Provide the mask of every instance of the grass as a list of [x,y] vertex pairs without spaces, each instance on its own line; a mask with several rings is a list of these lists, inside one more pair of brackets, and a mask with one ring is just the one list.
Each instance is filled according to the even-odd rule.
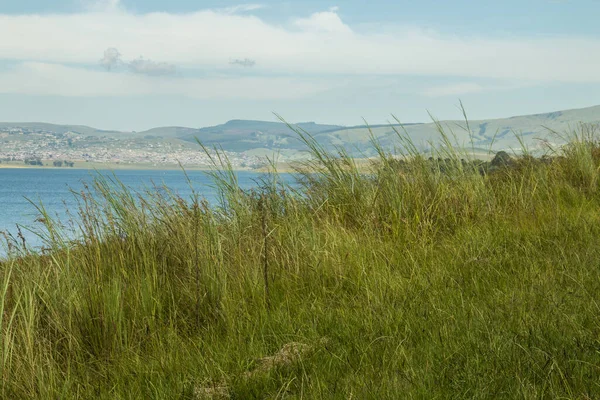
[[[39,208],[47,252],[38,255],[11,243],[14,256],[0,264],[0,397],[5,398],[94,398],[119,399],[142,398],[311,398],[335,399],[438,398],[600,398],[600,181],[600,146],[591,131],[583,128],[549,158],[516,157],[507,165],[493,167],[470,159],[468,152],[453,146],[450,134],[435,158],[425,159],[399,131],[399,150],[407,157],[400,159],[387,153],[372,139],[381,159],[365,174],[347,154],[328,154],[305,132],[297,131],[315,157],[299,170],[300,187],[287,188],[273,172],[252,191],[242,191],[230,169],[214,169],[212,175],[221,192],[220,206],[210,207],[197,193],[187,200],[165,191],[134,194],[112,179],[100,176],[89,191],[78,194],[80,215],[73,226],[84,240],[71,243],[67,229]],[[228,166],[226,158],[214,159],[216,166]]]

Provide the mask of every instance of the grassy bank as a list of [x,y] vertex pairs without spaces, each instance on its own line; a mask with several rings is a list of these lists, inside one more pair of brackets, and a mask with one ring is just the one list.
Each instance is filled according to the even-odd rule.
[[327,398],[600,398],[600,147],[588,130],[571,135],[569,144],[543,160],[525,156],[490,164],[472,160],[458,149],[446,145],[431,160],[421,156],[400,133],[399,144],[405,160],[384,153],[371,174],[363,174],[349,157],[327,154],[308,136],[299,132],[316,158],[300,171],[300,188],[284,188],[273,173],[252,192],[241,192],[230,170],[212,172],[222,194],[221,207],[210,207],[196,195],[190,200],[163,193],[139,196],[102,178],[91,191],[80,195],[81,222],[75,226],[86,239],[82,244],[70,244],[59,224],[42,214],[48,251],[42,255],[27,254],[13,242],[14,259],[0,265],[0,366],[2,398]]

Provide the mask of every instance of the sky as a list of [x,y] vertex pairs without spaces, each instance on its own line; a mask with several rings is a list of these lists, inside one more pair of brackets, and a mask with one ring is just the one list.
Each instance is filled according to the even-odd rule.
[[152,0],[0,0],[0,121],[81,124],[104,129],[143,130],[159,126],[204,127],[236,119],[276,120],[275,112],[292,122],[310,121],[346,125],[387,123],[393,115],[406,122],[462,118],[458,105],[462,101],[470,119],[496,118],[600,105],[600,2],[596,0],[414,1],[316,1],[259,1],[246,4],[234,1]]

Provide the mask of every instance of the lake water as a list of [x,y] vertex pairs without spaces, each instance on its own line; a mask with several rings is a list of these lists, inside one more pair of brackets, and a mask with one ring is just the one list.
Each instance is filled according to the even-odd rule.
[[[84,188],[84,183],[91,183],[98,172],[76,169],[0,169],[0,231],[6,231],[16,234],[16,225],[29,226],[36,226],[35,219],[39,216],[37,211],[28,199],[37,204],[41,201],[49,214],[64,220],[68,219],[67,209],[74,213],[76,209],[76,200],[71,190],[78,192]],[[157,185],[164,184],[183,197],[187,197],[193,193],[183,172],[175,170],[121,170],[113,172],[105,171],[101,173],[110,176],[114,175],[127,186],[135,190],[140,190]],[[192,183],[193,188],[210,202],[216,202],[216,193],[211,178],[201,171],[186,171]],[[241,171],[236,173],[241,187],[247,189],[256,186],[256,180],[263,174]],[[36,236],[24,229],[23,234],[30,245],[37,246],[41,244]],[[292,180],[291,175],[282,174],[283,179]],[[5,253],[4,247],[0,246],[0,259]]]

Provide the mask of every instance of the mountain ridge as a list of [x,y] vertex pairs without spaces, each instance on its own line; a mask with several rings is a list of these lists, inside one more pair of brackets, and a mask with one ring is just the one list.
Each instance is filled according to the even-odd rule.
[[[399,143],[396,131],[401,127],[419,149],[426,151],[440,139],[439,128],[443,128],[458,146],[485,148],[492,150],[503,150],[521,148],[520,139],[528,146],[535,148],[557,140],[551,136],[550,131],[566,132],[574,129],[578,123],[600,124],[600,105],[555,111],[544,113],[517,115],[505,118],[469,120],[468,124],[463,120],[447,120],[424,123],[388,124],[348,126],[311,122],[302,122],[291,125],[312,135],[318,143],[326,149],[334,151],[341,147],[356,156],[372,156],[374,152],[370,143],[373,136],[386,149],[391,150]],[[0,132],[22,129],[26,140],[26,133],[37,133],[40,138],[44,134],[53,132],[59,135],[71,133],[84,139],[81,143],[94,143],[100,148],[103,142],[124,140],[136,142],[139,147],[151,142],[158,145],[166,143],[165,148],[175,146],[184,147],[197,146],[197,140],[209,147],[218,147],[230,152],[260,154],[278,152],[286,159],[306,156],[306,146],[286,123],[275,121],[233,119],[223,124],[198,128],[179,126],[157,127],[137,132],[103,130],[84,125],[64,125],[35,122],[25,123],[0,123]]]
[[[27,122],[0,122],[0,129],[11,127],[26,127],[37,128],[38,126],[45,127],[50,127],[62,130],[73,130],[73,128],[88,131],[130,134],[144,134],[154,131],[166,129],[176,129],[198,131],[234,125],[263,124],[269,124],[287,126],[284,122],[247,119],[232,119],[220,124],[197,128],[179,125],[171,125],[159,126],[139,131],[134,131],[96,128],[88,125],[78,124],[64,124],[35,121]],[[473,121],[485,121],[508,120],[526,117],[539,117],[556,118],[561,116],[566,113],[591,111],[595,113],[600,113],[600,104],[581,108],[572,108],[541,113],[527,114],[519,114],[506,117],[478,119]],[[326,126],[333,130],[345,130],[359,128],[377,128],[403,125],[404,126],[425,125],[431,122],[416,122],[396,124],[397,123],[385,124],[373,124],[353,125],[323,124],[312,121],[304,121],[306,122],[290,123],[291,125],[301,127],[313,125],[316,126]],[[457,119],[440,120],[440,122],[448,122],[463,121]]]

